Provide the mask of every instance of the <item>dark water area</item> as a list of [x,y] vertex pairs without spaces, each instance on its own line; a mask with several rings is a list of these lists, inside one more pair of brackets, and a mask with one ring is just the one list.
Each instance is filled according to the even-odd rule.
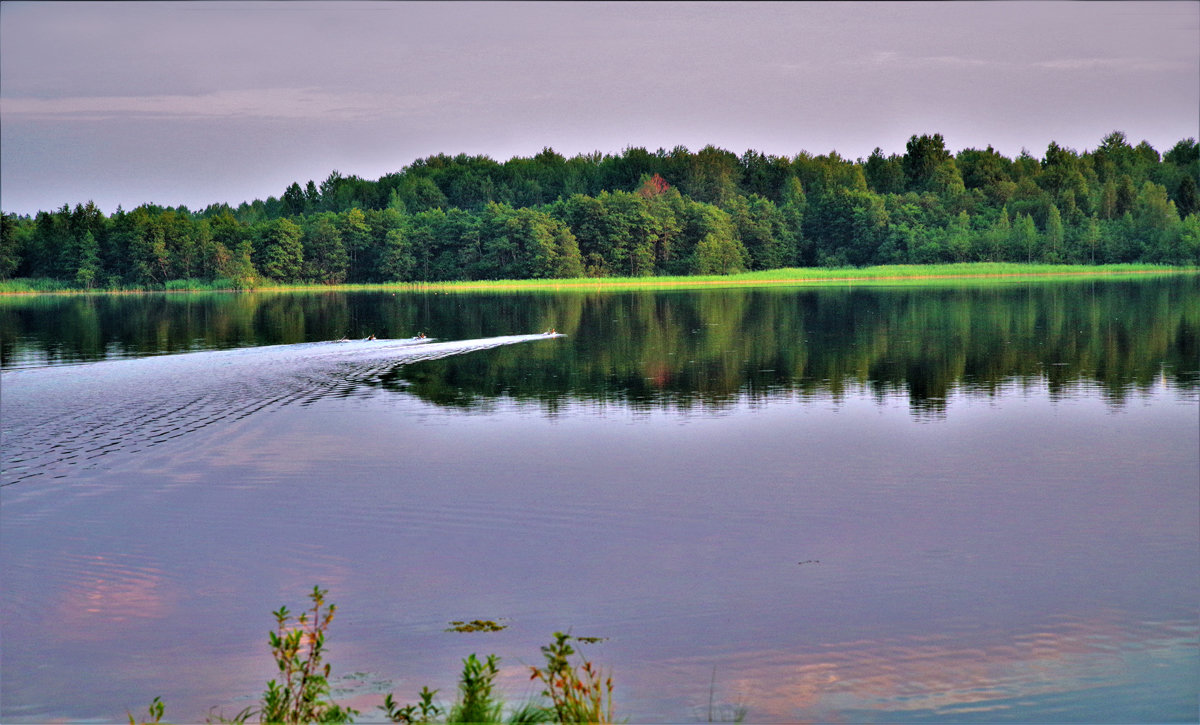
[[[534,694],[526,674],[555,630],[605,638],[586,653],[614,673],[618,714],[633,722],[704,721],[746,707],[748,721],[1194,722],[1200,693],[1200,278],[1196,277],[951,286],[466,295],[366,293],[222,294],[0,298],[0,722],[119,721],[162,695],[170,722],[202,721],[212,706],[230,714],[250,703],[274,674],[265,639],[273,608],[298,608],[315,583],[327,588],[340,610],[328,638],[339,698],[370,712],[386,690],[409,702],[424,684],[451,698],[463,656],[500,654],[502,689],[515,702]],[[508,627],[496,633],[446,633],[450,620],[495,619]]]
[[1082,378],[1102,385],[1117,403],[1132,390],[1148,388],[1163,374],[1176,386],[1195,391],[1200,379],[1196,276],[1154,280],[1096,281],[954,288],[855,288],[728,290],[550,294],[232,293],[0,298],[0,369],[16,369],[197,351],[326,341],[347,337],[405,338],[422,332],[443,339],[469,339],[556,329],[579,339],[531,362],[523,350],[511,352],[511,362],[482,358],[456,359],[425,379],[454,375],[451,387],[484,400],[503,394],[549,404],[566,399],[609,400],[631,405],[720,405],[722,401],[787,392],[838,391],[849,382],[865,383],[873,392],[907,391],[914,406],[934,411],[952,386],[981,391],[1018,379],[1043,379],[1055,394]]

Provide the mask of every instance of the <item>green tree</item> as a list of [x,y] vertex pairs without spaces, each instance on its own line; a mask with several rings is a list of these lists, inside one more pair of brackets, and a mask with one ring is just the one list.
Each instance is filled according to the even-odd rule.
[[997,152],[989,145],[985,150],[965,149],[957,155],[956,161],[966,189],[981,189],[994,201],[998,195],[995,190],[999,184],[1012,181],[1008,170],[1012,162]]
[[1186,167],[1190,165],[1200,163],[1200,147],[1194,137],[1178,141],[1163,157],[1162,161],[1179,166]]
[[748,246],[747,251],[750,256],[751,264],[763,269],[775,269],[795,265],[797,256],[796,241],[783,211],[769,199],[754,194],[750,200],[750,218],[753,224],[752,249]]
[[540,278],[578,276],[583,272],[575,238],[562,222],[541,211],[527,208],[517,209],[504,205],[492,203],[485,209],[482,222],[483,256],[481,262],[483,276],[512,279],[525,277]]
[[302,246],[305,278],[324,284],[339,284],[345,281],[349,264],[349,260],[338,224],[337,216],[330,212],[324,212],[308,219],[303,231]]
[[703,148],[692,157],[687,175],[682,184],[685,194],[696,200],[721,206],[727,203],[738,191],[738,184],[740,173],[740,164],[737,156],[728,151],[709,145]]
[[1179,245],[1177,261],[1172,263],[1196,265],[1200,267],[1200,215],[1193,213],[1181,222],[1179,234]]
[[823,266],[861,266],[874,263],[887,235],[888,215],[882,198],[868,191],[860,191],[838,188],[831,192],[822,194],[814,201],[810,201],[805,220],[804,234],[813,240],[816,247],[817,263]]
[[416,265],[416,259],[412,250],[412,245],[405,229],[396,228],[386,231],[384,247],[381,257],[380,275],[384,280],[407,281],[412,281]]
[[1060,213],[1056,205],[1050,204],[1045,231],[1045,243],[1042,257],[1044,262],[1053,263],[1061,263],[1064,259],[1064,230]]
[[84,237],[78,241],[78,264],[75,276],[75,283],[86,289],[91,289],[99,278],[102,271],[99,253],[99,246],[91,231],[84,231]]
[[747,256],[745,248],[736,236],[731,218],[727,213],[709,204],[695,203],[689,206],[685,234],[693,240],[691,272],[695,274],[728,274],[744,270],[746,266]]
[[804,266],[810,266],[815,263],[814,249],[803,232],[804,218],[808,203],[806,194],[801,183],[797,177],[791,176],[785,181],[781,196],[780,210],[787,233],[790,237],[794,252],[792,263]]
[[778,204],[785,181],[792,175],[790,160],[785,157],[778,157],[751,150],[747,150],[740,159],[741,190],[747,195],[757,194]]
[[17,230],[17,219],[15,215],[9,214],[0,214],[0,279],[7,279],[20,267],[22,252]]
[[964,193],[965,187],[961,175],[953,158],[948,158],[945,162],[939,165],[934,172],[932,182],[935,192],[952,198],[957,197]]
[[[921,226],[917,226],[906,229],[905,240],[908,250],[908,256],[907,261],[912,264],[935,264],[944,261],[949,253],[946,246],[946,235],[942,230]],[[903,225],[893,225],[888,229],[903,229]],[[876,258],[876,261],[883,261]]]
[[1033,218],[1028,214],[1018,214],[1014,224],[1012,225],[1011,240],[1010,246],[1014,253],[1020,255],[1028,263],[1032,263],[1040,245],[1040,239]]
[[485,156],[470,157],[461,153],[453,159],[452,163],[446,166],[439,176],[439,186],[452,206],[468,210],[481,210],[488,202],[497,201],[498,189],[494,174],[500,167],[495,161]]
[[636,194],[645,200],[645,208],[651,219],[656,235],[654,239],[653,262],[655,274],[666,274],[675,265],[683,228],[683,214],[684,202],[677,188],[671,187],[658,173],[645,179]]
[[1100,225],[1098,220],[1095,216],[1091,216],[1087,221],[1082,234],[1082,245],[1087,251],[1088,259],[1091,264],[1096,264],[1096,251],[1101,239]]
[[748,254],[750,270],[775,269],[794,263],[795,255],[795,245],[783,215],[775,204],[763,197],[755,195],[749,199],[739,196],[734,197],[724,209],[732,219],[737,237],[741,240]]
[[346,256],[346,273],[355,281],[364,280],[370,273],[370,264],[374,262],[372,251],[373,241],[370,227],[367,222],[365,213],[360,208],[351,208],[337,215],[336,224]]
[[1113,131],[1102,139],[1101,143],[1091,155],[1094,168],[1100,181],[1105,182],[1111,180],[1116,181],[1117,177],[1129,174],[1134,168],[1136,163],[1133,148],[1128,144],[1124,132],[1118,131]]
[[1200,194],[1197,190],[1197,185],[1195,179],[1191,174],[1184,175],[1178,186],[1176,194],[1176,204],[1179,214],[1184,217],[1200,212]]
[[598,171],[600,172],[604,190],[613,191],[633,191],[644,176],[654,173],[659,165],[659,159],[642,147],[628,147],[620,155],[606,156],[600,161]]
[[158,222],[163,231],[163,238],[167,253],[169,266],[168,277],[174,279],[187,279],[195,275],[197,265],[198,247],[196,226],[189,213],[171,210],[167,210],[159,215]]
[[320,192],[313,180],[310,179],[307,183],[304,190],[305,204],[306,211],[318,209],[321,202]]
[[321,209],[327,211],[342,211],[343,203],[348,200],[348,194],[339,194],[346,180],[338,170],[334,169],[320,185],[319,190],[319,195],[321,199]]
[[436,209],[447,209],[450,205],[445,195],[433,180],[426,176],[409,173],[405,175],[399,186],[395,190],[395,199],[403,204],[408,213],[414,213]]
[[940,133],[931,135],[912,136],[906,146],[906,153],[901,162],[907,182],[907,188],[916,191],[936,191],[938,184],[939,169],[952,160],[950,152],[945,148],[944,139]]
[[292,221],[281,218],[260,225],[257,229],[257,243],[255,247],[259,257],[254,264],[262,274],[275,281],[285,283],[299,282],[304,271],[303,258],[302,230]]
[[163,225],[160,218],[154,216],[146,206],[141,206],[129,214],[130,228],[126,246],[128,250],[132,280],[136,283],[146,285],[160,285],[170,278],[170,262]]
[[[250,240],[248,229],[238,222],[230,211],[224,209],[214,216],[206,220],[211,242],[211,249],[205,263],[211,267],[217,276],[229,279],[239,286],[246,286],[256,275],[251,262],[253,255],[253,244]],[[248,253],[244,265],[234,263],[234,255],[242,247],[244,241],[248,248],[241,250]]]
[[638,276],[652,274],[654,268],[655,246],[658,236],[654,215],[650,214],[646,199],[635,193],[618,192],[601,192],[599,197],[589,197],[578,194],[552,207],[552,214],[569,227],[577,242],[586,274],[590,276],[604,276],[621,275]]
[[1187,263],[1172,261],[1181,258],[1179,247],[1180,237],[1180,220],[1174,202],[1169,199],[1165,187],[1150,181],[1145,181],[1134,204],[1133,219],[1137,235],[1141,239],[1150,260],[1167,263]]
[[1036,182],[1042,171],[1040,162],[1025,147],[1021,151],[1013,161],[1009,170],[1013,181],[1018,184],[1025,180],[1031,181],[1036,187]]
[[439,222],[444,220],[445,214],[442,210],[438,209],[415,214],[410,218],[411,224],[406,230],[406,236],[413,258],[414,279],[430,281],[436,279],[433,275],[433,265],[435,245],[435,229]]
[[194,263],[195,267],[194,275],[201,279],[214,280],[218,275],[217,269],[218,249],[213,241],[211,223],[210,219],[200,217],[194,221],[194,227],[193,231],[195,255]]
[[1140,229],[1153,235],[1166,230],[1178,223],[1179,217],[1174,203],[1168,197],[1166,189],[1160,185],[1150,181],[1145,181],[1134,203],[1133,208],[1134,217]]
[[479,216],[463,210],[453,208],[447,211],[436,209],[416,214],[412,217],[411,230],[412,247],[421,279],[428,280],[462,280],[471,279],[478,268],[482,252],[480,222]]
[[652,275],[654,271],[656,247],[660,231],[655,216],[650,213],[646,199],[638,194],[618,190],[611,192],[602,192],[598,198],[603,208],[608,235],[607,245],[609,252],[609,261],[615,271],[632,277]]
[[411,254],[411,241],[408,237],[408,219],[405,213],[393,208],[387,208],[382,210],[365,212],[364,218],[367,229],[366,238],[360,242],[358,238],[354,239],[355,243],[364,245],[354,251],[348,275],[349,282],[359,282],[384,281],[397,278],[382,271],[385,266],[384,257],[392,247],[394,238],[391,232],[399,232]]
[[946,251],[956,263],[968,261],[971,255],[970,215],[965,211],[961,211],[954,219],[947,230]]
[[69,223],[70,212],[68,206],[64,204],[59,210],[52,212],[41,211],[36,216],[32,235],[27,250],[25,272],[30,276],[68,279],[74,274],[75,260],[70,258],[70,249],[73,239]]
[[81,263],[80,254],[82,250],[81,243],[86,234],[91,233],[96,244],[97,258],[94,263],[97,267],[95,281],[99,280],[106,262],[112,260],[114,256],[113,251],[105,248],[110,244],[110,222],[90,199],[86,204],[76,204],[67,222],[71,234],[67,240],[70,245],[67,256],[63,261],[63,271],[73,276],[77,271]]
[[1119,218],[1117,194],[1117,185],[1112,179],[1105,181],[1101,190],[1099,202],[1097,206],[1099,217],[1105,220],[1111,220]]
[[863,169],[869,189],[878,194],[901,193],[905,190],[906,178],[902,159],[894,154],[885,158],[881,149],[876,147],[865,163]]
[[1122,175],[1117,182],[1116,192],[1115,213],[1114,218],[1118,218],[1132,211],[1137,198],[1137,193],[1135,190],[1131,176],[1127,175]]
[[1090,192],[1087,182],[1081,170],[1083,162],[1075,151],[1060,147],[1056,142],[1051,142],[1042,163],[1042,172],[1037,182],[1050,198],[1067,210],[1069,214],[1074,214],[1078,200],[1089,198]]
[[284,192],[282,199],[285,214],[289,216],[299,216],[303,214],[307,211],[307,197],[297,182],[293,182]]
[[568,227],[552,219],[550,226],[554,237],[553,246],[555,253],[551,258],[547,268],[548,276],[559,278],[577,278],[585,275],[581,256],[576,239]]

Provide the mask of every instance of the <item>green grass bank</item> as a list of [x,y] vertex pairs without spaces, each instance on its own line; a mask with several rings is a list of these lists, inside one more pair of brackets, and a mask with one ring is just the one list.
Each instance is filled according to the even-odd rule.
[[20,278],[0,281],[0,295],[53,294],[99,294],[157,292],[234,291],[333,291],[449,292],[568,291],[612,291],[724,287],[925,284],[968,281],[1022,281],[1064,277],[1080,278],[1128,275],[1171,275],[1200,273],[1200,268],[1144,264],[1077,265],[1002,263],[958,263],[926,265],[890,265],[855,268],[790,268],[722,275],[454,281],[327,285],[316,284],[280,285],[265,279],[248,287],[239,287],[226,280],[173,280],[158,288],[125,287],[81,289],[57,280]]

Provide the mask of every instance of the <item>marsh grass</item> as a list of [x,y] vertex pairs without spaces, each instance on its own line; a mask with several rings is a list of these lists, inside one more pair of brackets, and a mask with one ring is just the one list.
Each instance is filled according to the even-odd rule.
[[717,287],[882,285],[978,282],[1006,282],[1069,277],[1110,277],[1116,275],[1163,275],[1197,273],[1196,268],[1143,264],[1117,264],[1096,266],[1006,263],[960,263],[929,265],[892,265],[858,268],[788,268],[724,275],[667,276],[657,277],[616,277],[542,280],[511,280],[413,283],[404,285],[405,289],[442,292],[569,291],[610,291],[705,288]]
[[245,288],[228,278],[220,278],[212,280],[189,278],[191,279],[171,280],[167,281],[164,286],[164,291],[220,291],[240,289]]
[[0,294],[82,294],[148,292],[246,291],[303,291],[312,292],[349,291],[428,292],[447,293],[466,292],[609,291],[769,286],[876,285],[959,283],[965,280],[980,282],[1006,282],[1069,277],[1110,277],[1116,275],[1152,275],[1197,274],[1199,268],[1146,264],[1071,265],[1011,263],[956,263],[923,265],[891,265],[857,268],[788,268],[724,275],[495,280],[328,285],[316,283],[279,285],[264,280],[250,286],[227,279],[208,280],[192,279],[167,281],[160,289],[115,284],[86,290],[55,279],[20,278],[0,281]]
[[43,278],[14,278],[0,281],[0,293],[15,294],[56,293],[67,292],[81,292],[85,290],[71,287],[67,282],[55,279]]

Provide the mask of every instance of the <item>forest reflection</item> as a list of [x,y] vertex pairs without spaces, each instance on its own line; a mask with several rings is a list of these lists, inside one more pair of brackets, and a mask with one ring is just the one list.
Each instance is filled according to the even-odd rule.
[[478,294],[304,293],[213,294],[13,298],[0,300],[0,363],[5,368],[77,362],[208,349],[318,341],[350,336],[408,337],[423,332],[439,339],[466,339],[558,329],[567,339],[391,367],[366,382],[457,409],[487,409],[501,398],[534,403],[551,413],[572,402],[630,407],[717,410],[741,402],[793,396],[829,396],[836,400],[851,390],[866,390],[876,397],[907,395],[915,414],[938,416],[954,392],[991,395],[1008,386],[1045,385],[1053,399],[1080,385],[1096,385],[1113,405],[1159,384],[1195,393],[1200,375],[1200,277],[1191,275],[1147,280],[1108,280],[953,287],[777,288],[675,291]]
[[1005,386],[1045,384],[1052,399],[1066,395],[1077,384],[1097,384],[1112,404],[1162,383],[1194,392],[1198,378],[1200,299],[1192,280],[1174,280],[1162,283],[1049,285],[998,288],[930,289],[716,290],[697,293],[648,293],[562,296],[535,321],[567,333],[572,344],[498,350],[485,356],[464,356],[396,368],[381,382],[442,405],[481,407],[500,397],[539,401],[550,412],[569,400],[622,405],[634,408],[719,409],[741,400],[755,401],[787,396],[840,398],[850,389],[866,389],[879,398],[906,393],[915,413],[939,415],[952,392],[994,394]]

